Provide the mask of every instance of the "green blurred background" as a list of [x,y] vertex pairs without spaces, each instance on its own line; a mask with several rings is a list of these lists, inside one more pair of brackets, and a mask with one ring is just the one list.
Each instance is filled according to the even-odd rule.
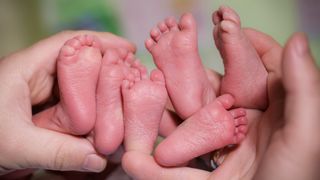
[[88,29],[102,31],[108,31],[124,37],[136,43],[138,48],[137,56],[150,68],[154,66],[152,62],[151,57],[144,48],[144,41],[148,36],[149,30],[159,21],[168,16],[173,15],[178,18],[184,11],[191,11],[195,16],[197,20],[199,28],[199,44],[203,60],[206,65],[223,73],[223,68],[220,57],[213,44],[212,33],[211,13],[222,4],[233,7],[239,14],[241,18],[243,26],[255,28],[272,36],[283,45],[291,34],[296,31],[303,31],[307,33],[309,37],[314,55],[320,64],[320,21],[316,18],[320,17],[320,0],[205,0],[93,0],[80,0],[76,1],[64,0],[30,0],[26,1],[22,0],[0,0],[0,56],[4,56],[19,49],[26,47],[39,40],[60,31],[68,29]]

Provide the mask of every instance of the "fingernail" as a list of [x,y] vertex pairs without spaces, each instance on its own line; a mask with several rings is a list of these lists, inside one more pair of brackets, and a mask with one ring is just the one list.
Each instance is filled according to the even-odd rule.
[[105,168],[106,164],[106,160],[103,158],[95,154],[91,154],[87,156],[84,162],[82,167],[85,171],[96,172],[100,172]]
[[302,56],[309,52],[308,39],[306,35],[302,33],[301,32],[298,36],[298,38],[295,42],[295,47],[297,54],[297,55]]

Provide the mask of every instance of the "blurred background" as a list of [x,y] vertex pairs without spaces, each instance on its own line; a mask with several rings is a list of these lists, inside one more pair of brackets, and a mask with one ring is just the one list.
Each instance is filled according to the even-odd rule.
[[[151,56],[147,52],[144,46],[144,40],[148,37],[150,29],[166,17],[173,15],[178,18],[184,12],[192,12],[196,18],[199,30],[199,44],[202,58],[205,65],[218,71],[223,73],[223,66],[220,56],[213,43],[212,32],[213,26],[211,20],[211,15],[221,4],[230,6],[236,10],[241,18],[243,27],[251,27],[257,29],[270,35],[283,45],[292,33],[296,31],[302,31],[308,34],[312,49],[314,55],[320,65],[320,0],[205,0],[89,0],[79,0],[75,1],[67,0],[0,0],[0,57],[26,47],[41,39],[49,36],[63,30],[74,30],[85,29],[101,31],[107,31],[124,37],[135,43],[138,48],[137,55],[149,69],[154,67]],[[119,178],[119,174],[107,179],[130,179],[127,177],[123,177]],[[120,170],[118,174],[123,173]]]
[[137,44],[138,50],[137,55],[150,69],[154,66],[152,62],[151,57],[144,48],[144,41],[148,36],[150,29],[154,26],[161,20],[168,16],[172,15],[178,17],[184,12],[188,11],[193,13],[197,20],[199,31],[199,44],[202,58],[205,65],[218,71],[223,73],[223,68],[219,54],[213,44],[212,31],[211,13],[223,4],[233,7],[239,14],[244,27],[252,27],[264,32],[272,36],[282,44],[286,41],[291,34],[296,31],[303,31],[307,33],[309,37],[314,55],[320,65],[320,22],[318,19],[320,16],[320,0],[270,0],[266,1],[260,0],[163,0],[93,0],[89,1],[85,0],[72,1],[66,0],[30,0],[26,1],[20,0],[0,0],[0,57],[25,47],[41,39],[60,31],[70,29],[88,29],[102,31],[108,31],[124,37]]

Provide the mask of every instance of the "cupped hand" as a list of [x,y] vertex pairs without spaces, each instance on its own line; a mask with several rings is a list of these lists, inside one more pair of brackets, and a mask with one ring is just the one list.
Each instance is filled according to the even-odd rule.
[[[320,115],[318,109],[320,106],[320,73],[311,55],[306,38],[301,34],[295,34],[287,43],[284,49],[275,41],[270,37],[264,34],[251,29],[246,29],[246,34],[256,49],[262,60],[268,72],[268,94],[269,106],[267,110],[263,112],[258,110],[248,109],[247,114],[249,122],[249,131],[245,140],[231,152],[224,154],[220,157],[223,161],[219,168],[212,172],[186,167],[168,168],[162,167],[157,164],[152,156],[137,152],[127,152],[123,159],[123,165],[127,173],[136,179],[249,179],[317,179],[317,168],[320,146],[314,141],[319,135],[319,121]],[[212,77],[216,81],[219,77]]]
[[[78,137],[49,130],[37,127],[33,122],[33,117],[32,106],[44,104],[53,98],[53,90],[55,86],[56,72],[56,60],[61,47],[69,39],[78,35],[85,34],[91,34],[97,36],[101,41],[103,51],[109,48],[124,48],[134,52],[136,48],[132,44],[121,38],[109,33],[85,31],[65,31],[43,40],[26,49],[2,58],[0,62],[0,92],[1,96],[0,103],[1,122],[0,129],[0,175],[8,173],[12,171],[29,168],[41,168],[55,170],[66,170],[89,171],[100,172],[106,167],[106,159],[98,154],[93,146],[86,137]],[[69,118],[65,111],[54,111],[59,105],[59,103],[50,108],[39,112],[40,116],[36,117],[38,122],[45,121],[46,119]]]

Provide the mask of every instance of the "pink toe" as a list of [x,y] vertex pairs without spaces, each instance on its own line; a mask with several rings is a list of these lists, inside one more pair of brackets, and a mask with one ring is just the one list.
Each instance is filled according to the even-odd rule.
[[248,130],[248,126],[244,125],[239,127],[238,126],[239,132],[239,133],[246,134]]
[[247,125],[248,123],[248,121],[246,117],[242,117],[238,119],[239,125]]
[[168,31],[169,30],[165,22],[163,21],[159,23],[158,26],[158,27],[162,33],[164,33]]
[[134,64],[134,67],[137,68],[138,72],[139,71],[141,79],[146,80],[144,79],[148,79],[148,72],[146,67],[142,64],[141,63],[141,62],[138,58]]
[[222,17],[224,20],[228,20],[233,22],[235,23],[239,26],[241,25],[240,18],[238,14],[231,8],[229,7],[223,6],[219,9],[221,9]]
[[71,46],[75,49],[80,49],[81,45],[80,41],[75,38],[69,40],[64,44],[67,45]]
[[170,30],[173,30],[178,29],[178,26],[176,21],[174,17],[169,17],[165,19],[165,22],[167,26]]
[[192,14],[190,13],[184,13],[186,14],[182,15],[180,21],[179,26],[181,30],[193,30],[197,27],[196,26],[195,20]]
[[93,40],[94,40],[93,36],[87,35],[85,35],[86,46],[87,45],[91,46],[93,44]]
[[149,52],[151,52],[152,48],[156,43],[153,39],[150,38],[145,41],[145,45]]
[[156,81],[159,82],[164,83],[165,81],[163,73],[159,70],[158,69],[154,69],[153,71],[152,69],[151,76],[152,77],[150,77],[152,81]]
[[220,14],[219,15],[219,11],[215,11],[212,15],[212,20],[214,24],[215,25],[216,25],[221,22],[222,18]]
[[129,52],[127,56],[124,61],[127,66],[131,66],[134,62],[135,61],[135,57],[133,53]]
[[245,109],[241,108],[236,108],[238,109],[234,109],[229,111],[234,118],[237,118],[242,117],[246,115],[246,113]]
[[235,100],[234,99],[231,95],[227,94],[225,94],[220,96],[216,99],[216,100],[221,103],[222,106],[226,109],[228,109],[232,107],[234,103]]
[[60,51],[60,56],[73,56],[75,54],[76,50],[71,46],[66,45],[62,47]]
[[86,39],[85,35],[81,35],[74,37],[80,42],[82,46],[87,45],[86,40]]
[[141,80],[140,71],[137,69],[131,68],[131,73],[134,77],[133,78],[135,81],[140,80]]
[[160,34],[161,36],[160,30],[156,27],[155,27],[151,30],[150,34],[151,38],[156,42],[158,42],[159,38],[160,40]]
[[116,49],[120,58],[124,59],[128,56],[129,52],[127,49],[122,48],[118,48]]

